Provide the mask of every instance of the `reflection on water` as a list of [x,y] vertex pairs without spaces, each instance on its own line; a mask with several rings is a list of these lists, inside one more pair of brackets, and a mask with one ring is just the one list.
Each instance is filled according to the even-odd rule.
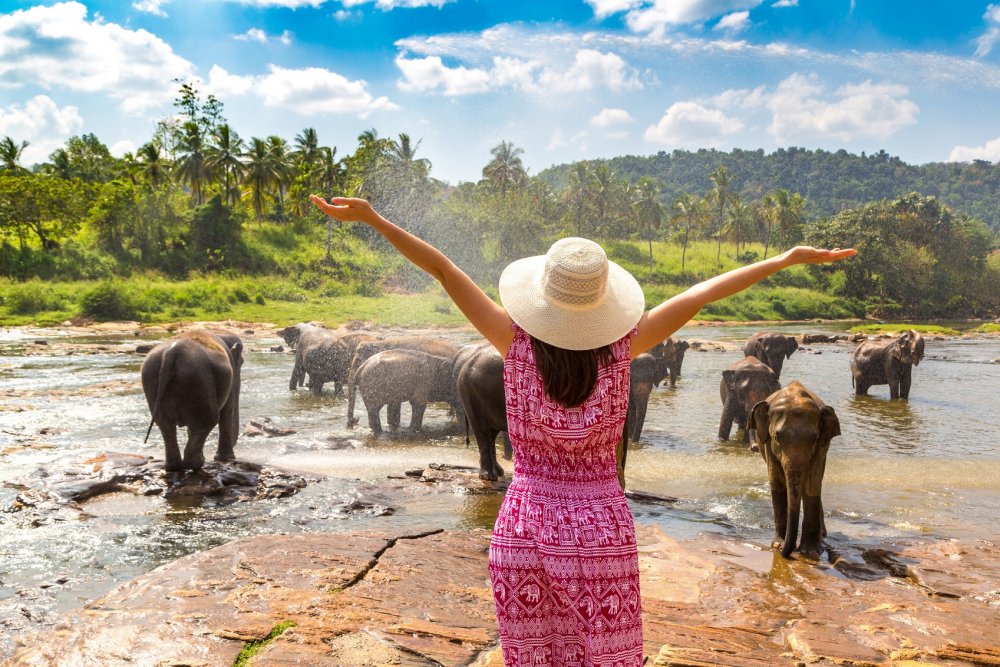
[[[72,579],[65,586],[47,588],[54,609],[73,607],[118,583],[180,556],[247,535],[276,531],[407,530],[435,527],[492,527],[501,496],[413,491],[410,500],[390,516],[345,516],[338,508],[359,497],[378,501],[376,486],[407,469],[438,462],[475,466],[479,456],[442,406],[429,406],[425,418],[427,434],[415,441],[405,430],[396,437],[371,438],[367,428],[347,429],[345,398],[287,390],[292,355],[263,352],[278,341],[248,341],[241,399],[241,420],[266,416],[298,433],[286,438],[240,438],[236,452],[241,459],[330,476],[290,498],[206,509],[189,499],[138,498],[118,493],[88,503],[89,518],[28,528],[16,526],[11,515],[0,513],[0,619],[20,603],[16,591],[65,575]],[[882,540],[911,534],[995,539],[1000,512],[1000,400],[994,392],[1000,367],[988,362],[1000,356],[1000,339],[927,341],[927,358],[915,369],[910,401],[890,401],[887,386],[873,387],[870,396],[856,397],[850,382],[850,344],[813,345],[786,360],[782,381],[799,380],[837,410],[843,434],[831,444],[823,492],[830,540]],[[736,346],[759,329],[747,327],[691,327],[680,336],[733,343],[731,351],[688,352],[677,387],[661,386],[652,392],[642,441],[630,448],[627,476],[629,487],[679,499],[674,504],[631,503],[638,522],[655,522],[680,539],[704,531],[721,532],[767,546],[774,528],[764,461],[734,438],[722,443],[716,437],[722,407],[718,387],[722,369],[741,356]],[[117,353],[25,357],[15,335],[1,331],[0,370],[5,392],[0,410],[0,508],[8,508],[17,491],[4,485],[60,457],[93,448],[163,456],[159,437],[142,442],[149,415],[138,381],[141,358]],[[835,327],[772,328],[787,333],[835,331]],[[130,349],[136,341],[107,340],[105,344]],[[471,332],[448,332],[458,343],[470,340]],[[206,448],[212,454],[217,440],[213,434]],[[409,423],[408,406],[403,405],[403,424]]]

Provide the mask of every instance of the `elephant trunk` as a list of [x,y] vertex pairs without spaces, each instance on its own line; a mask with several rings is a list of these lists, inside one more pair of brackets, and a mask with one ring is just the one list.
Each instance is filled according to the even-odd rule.
[[802,483],[802,472],[798,470],[788,470],[786,474],[787,508],[787,517],[785,538],[781,553],[783,557],[788,558],[795,549],[798,537],[798,530],[800,514]]

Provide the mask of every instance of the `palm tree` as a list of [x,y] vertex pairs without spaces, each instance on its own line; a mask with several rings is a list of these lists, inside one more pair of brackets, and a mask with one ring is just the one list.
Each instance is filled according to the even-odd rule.
[[648,240],[650,267],[654,265],[652,242],[654,235],[660,228],[662,223],[663,207],[659,197],[659,188],[653,178],[647,176],[642,178],[637,185],[635,191],[636,198],[631,205],[639,225],[641,233]]
[[801,223],[805,201],[798,193],[790,194],[786,189],[778,189],[769,194],[765,199],[766,219],[767,224],[764,257],[767,257],[771,239],[773,225],[777,223],[779,239],[783,244],[789,243]]
[[223,190],[223,200],[232,207],[239,198],[239,190],[240,180],[244,167],[242,159],[246,144],[228,124],[222,124],[215,129],[212,134],[213,142],[206,151],[206,166],[212,172],[221,176],[220,180]]
[[616,177],[607,164],[602,162],[594,167],[591,171],[587,198],[593,205],[595,213],[595,226],[600,232],[611,233],[614,222],[608,219],[610,214],[618,209],[615,203],[619,202],[622,189],[622,184]]
[[575,162],[569,175],[567,187],[563,191],[563,199],[572,213],[575,221],[577,236],[583,236],[583,221],[586,208],[588,183],[590,173],[585,162]]
[[49,162],[41,166],[44,172],[65,180],[69,180],[72,176],[73,170],[71,160],[68,151],[64,148],[58,148],[49,157]]
[[520,156],[524,151],[511,143],[503,141],[491,150],[492,160],[483,168],[482,173],[490,188],[499,191],[501,200],[505,200],[508,189],[521,184],[526,180],[527,174]]
[[416,158],[415,154],[423,140],[418,140],[414,145],[407,133],[400,133],[398,142],[393,141],[389,147],[389,156],[397,167],[401,168],[405,173],[415,175],[419,181],[425,179],[430,172],[431,164],[426,158]]
[[25,149],[29,146],[29,142],[23,141],[19,144],[14,141],[10,136],[5,136],[0,142],[0,165],[5,170],[15,173],[28,171],[19,164]]
[[179,158],[176,163],[174,171],[175,177],[182,182],[190,185],[197,205],[203,205],[202,181],[210,174],[206,165],[206,149],[201,128],[195,121],[188,121],[183,125],[181,138],[178,143]]
[[251,200],[256,217],[259,222],[262,218],[265,198],[272,183],[277,179],[272,170],[267,140],[255,137],[250,140],[249,147],[245,155],[246,161],[246,166],[244,174],[244,184],[248,186],[246,194]]
[[730,176],[724,166],[720,166],[709,175],[714,186],[710,193],[711,201],[715,204],[717,213],[716,219],[717,247],[717,262],[721,267],[721,245],[726,225],[725,210],[729,205],[734,195],[731,188]]
[[700,228],[705,216],[705,200],[699,199],[688,193],[683,193],[675,202],[673,208],[674,214],[671,218],[671,224],[681,232],[682,252],[682,264],[681,275],[685,272],[686,260],[686,249],[690,239],[691,232],[696,231]]
[[145,144],[138,149],[137,156],[140,172],[151,185],[155,189],[161,184],[168,174],[168,163],[163,155],[162,148],[159,142],[154,140]]
[[294,172],[292,164],[292,156],[288,148],[288,144],[286,140],[276,135],[272,135],[267,138],[268,157],[270,164],[270,168],[274,175],[273,185],[279,212],[284,213],[284,192],[291,183],[294,177]]
[[749,237],[754,215],[753,207],[738,198],[734,198],[731,203],[728,213],[728,226],[733,234],[736,246],[736,254],[739,255],[741,242],[745,245]]
[[298,163],[304,165],[308,171],[312,171],[320,159],[320,151],[317,134],[315,128],[304,128],[302,132],[294,138],[294,144],[295,148],[292,154]]

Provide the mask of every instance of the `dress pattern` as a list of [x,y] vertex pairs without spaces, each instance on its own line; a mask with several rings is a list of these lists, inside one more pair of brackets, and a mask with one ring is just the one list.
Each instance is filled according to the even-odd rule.
[[613,361],[601,367],[594,391],[582,405],[569,409],[546,397],[528,334],[514,324],[515,338],[505,361],[504,378],[509,434],[515,454],[513,478],[498,514],[490,545],[489,568],[505,667],[636,667],[642,664],[642,633],[637,551],[633,519],[617,477],[615,450],[623,430],[628,401],[630,374],[630,335],[612,344]]

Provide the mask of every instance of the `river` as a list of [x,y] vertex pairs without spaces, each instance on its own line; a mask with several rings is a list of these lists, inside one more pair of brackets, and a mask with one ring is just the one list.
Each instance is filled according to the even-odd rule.
[[[477,465],[477,455],[440,407],[429,406],[424,422],[429,437],[370,438],[366,428],[346,429],[346,400],[287,390],[293,357],[268,350],[279,340],[247,336],[241,400],[241,421],[267,416],[298,433],[282,438],[239,438],[238,458],[330,476],[293,497],[210,509],[154,497],[112,494],[86,504],[92,518],[23,526],[5,512],[18,492],[9,484],[68,455],[99,449],[162,456],[162,444],[155,428],[148,444],[142,442],[150,416],[137,381],[142,357],[133,353],[136,337],[71,337],[13,329],[0,331],[0,513],[0,628],[1,659],[10,651],[10,634],[50,620],[59,612],[82,604],[121,582],[185,554],[253,533],[308,530],[336,531],[361,528],[491,525],[500,499],[498,495],[417,496],[390,516],[346,518],[330,509],[360,494],[377,494],[374,484],[430,462]],[[1000,384],[1000,337],[927,339],[925,360],[915,369],[910,401],[889,401],[887,386],[874,387],[869,397],[854,397],[848,363],[853,343],[816,344],[797,351],[785,364],[782,381],[800,380],[836,410],[843,434],[831,444],[823,489],[830,542],[881,542],[903,537],[1000,539]],[[677,387],[662,386],[653,392],[641,441],[629,454],[627,478],[629,488],[679,498],[671,504],[632,501],[637,522],[656,523],[678,538],[713,530],[766,546],[773,528],[764,461],[734,439],[721,443],[716,436],[721,409],[718,388],[721,370],[742,355],[737,351],[692,351],[688,351]],[[741,343],[760,326],[691,326],[677,333],[682,338]],[[785,334],[842,332],[837,324],[768,326]],[[106,348],[95,354],[59,352],[55,343],[81,342]],[[27,355],[28,343],[43,338],[53,343],[53,353]],[[448,331],[441,335],[463,343],[473,338],[472,332]],[[331,439],[351,446],[330,450]]]

